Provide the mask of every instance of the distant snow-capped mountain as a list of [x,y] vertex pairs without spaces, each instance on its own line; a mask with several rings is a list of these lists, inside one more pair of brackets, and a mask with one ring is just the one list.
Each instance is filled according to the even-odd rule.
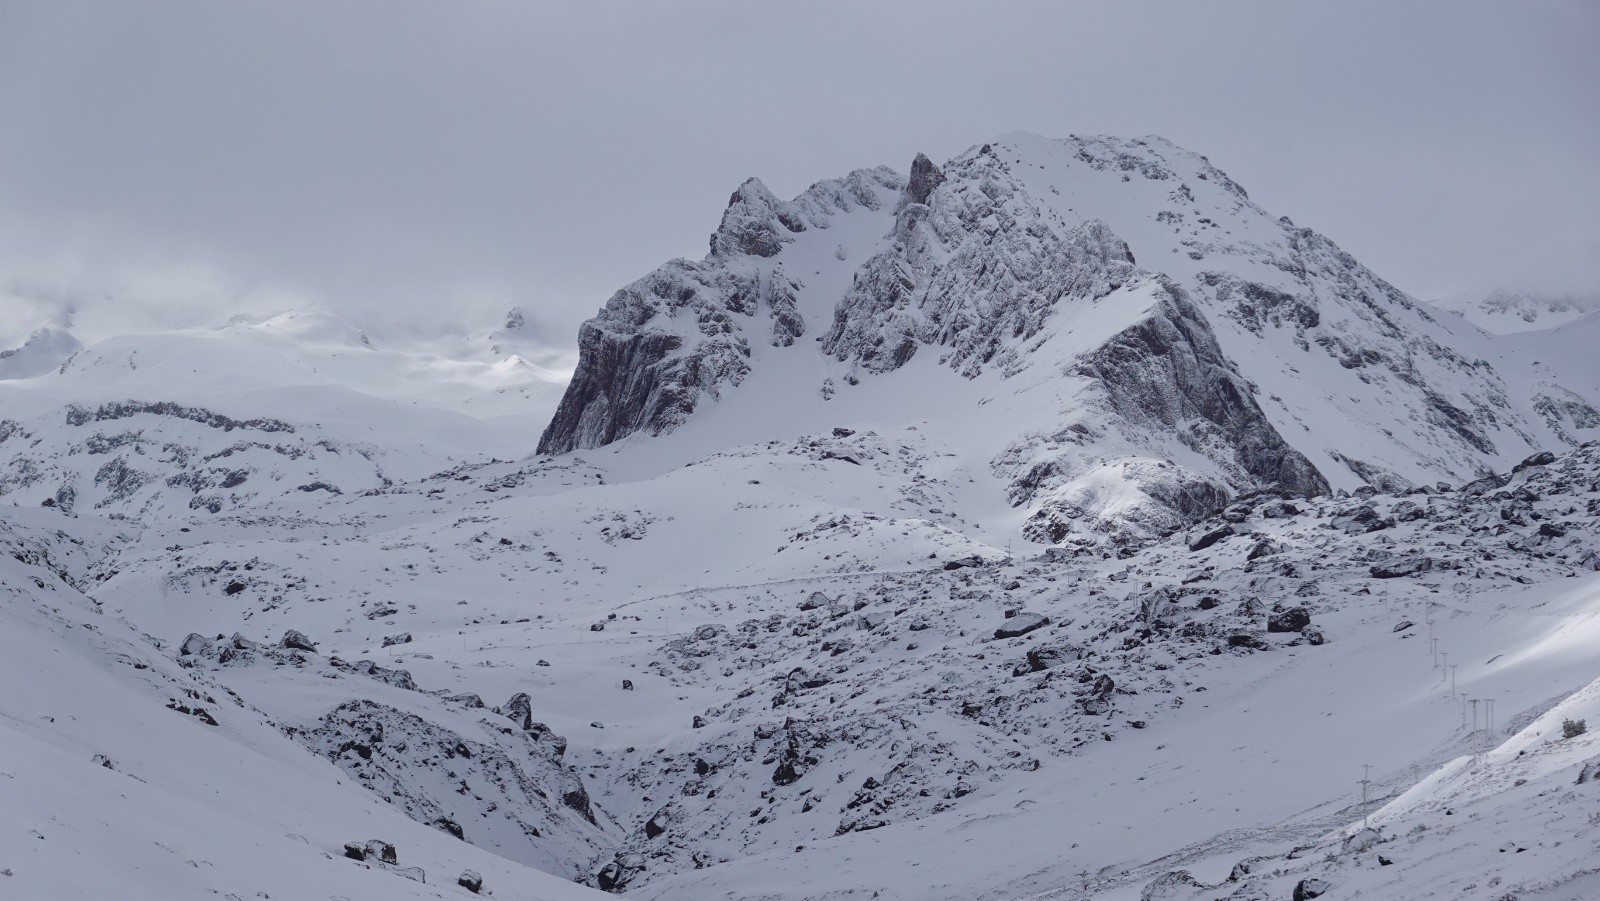
[[0,351],[0,380],[33,378],[47,373],[59,366],[74,354],[81,346],[77,338],[64,328],[46,326],[34,331],[22,345]]
[[311,492],[339,493],[382,489],[396,481],[417,478],[482,454],[509,458],[524,453],[564,384],[564,375],[524,362],[513,350],[499,356],[506,339],[482,337],[436,346],[376,341],[353,324],[326,313],[295,311],[257,319],[236,317],[224,327],[114,337],[81,348],[69,333],[45,330],[0,363],[16,361],[0,384],[0,496],[18,503],[56,503],[64,509],[151,515],[258,505]]
[[1432,301],[1434,306],[1458,314],[1491,334],[1507,334],[1560,327],[1600,311],[1600,292],[1548,292],[1497,288],[1483,293],[1466,293]]

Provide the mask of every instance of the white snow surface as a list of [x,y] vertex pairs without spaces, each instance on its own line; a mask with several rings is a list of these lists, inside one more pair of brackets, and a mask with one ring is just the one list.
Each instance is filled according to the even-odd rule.
[[[518,317],[450,346],[391,345],[319,312],[105,341],[0,382],[0,899],[463,898],[469,868],[497,898],[594,899],[603,887],[640,899],[1278,899],[1315,878],[1338,898],[1595,898],[1600,782],[1600,446],[1586,412],[1600,392],[1590,319],[1505,337],[1429,312],[1311,235],[1266,215],[1202,158],[1161,141],[1007,135],[946,165],[948,193],[1004,175],[1067,230],[1095,218],[1194,301],[1275,428],[1347,493],[1306,499],[1249,496],[1177,533],[1117,545],[1048,548],[1023,537],[1031,506],[1011,503],[1005,458],[1021,435],[1078,466],[1056,487],[1110,522],[1145,515],[1143,486],[1177,469],[1228,478],[1220,462],[1169,435],[1108,428],[1097,385],[1073,364],[1161,306],[1166,289],[1146,276],[1054,310],[1022,355],[968,378],[930,348],[891,371],[871,372],[816,348],[859,267],[893,246],[897,204],[841,202],[831,181],[786,207],[809,224],[770,258],[733,254],[720,266],[793,278],[806,331],[792,346],[751,339],[748,371],[669,430],[553,457],[529,455],[565,378],[517,356]],[[1247,310],[1245,283],[1288,292],[1296,260],[1326,263],[1316,327]],[[1414,407],[1417,384],[1457,407],[1499,397],[1491,453],[1466,450]],[[397,863],[346,858],[345,843],[392,842]],[[1340,459],[1397,477],[1379,493]],[[310,637],[316,651],[282,646],[290,629]],[[1589,732],[1563,738],[1562,721],[1585,719]]]

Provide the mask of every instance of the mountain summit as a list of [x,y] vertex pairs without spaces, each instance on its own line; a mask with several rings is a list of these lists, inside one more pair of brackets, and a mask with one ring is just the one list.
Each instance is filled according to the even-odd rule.
[[[844,411],[906,426],[912,409],[937,413],[925,427],[949,434],[954,452],[1003,480],[1007,502],[1028,512],[1024,534],[1046,543],[1099,533],[1164,534],[1219,511],[1238,494],[1263,491],[1303,497],[1366,485],[1386,490],[1478,477],[1547,446],[1571,444],[1588,417],[1589,400],[1497,371],[1476,330],[1435,316],[1318,233],[1269,214],[1204,157],[1159,138],[1072,137],[1057,141],[1014,132],[938,165],[919,153],[906,179],[882,167],[819,183],[786,203],[753,178],[734,192],[703,261],[674,260],[620,291],[580,331],[580,365],[538,448],[549,455],[685,430],[720,406],[719,426],[703,435],[706,451],[821,426]],[[851,393],[886,396],[872,404],[840,404]]]

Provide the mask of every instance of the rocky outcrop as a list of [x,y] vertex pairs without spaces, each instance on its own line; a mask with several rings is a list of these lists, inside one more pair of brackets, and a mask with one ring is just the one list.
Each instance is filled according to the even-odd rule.
[[1134,274],[1132,253],[1103,223],[1092,219],[1073,228],[1043,209],[988,156],[967,160],[949,178],[920,155],[897,212],[891,246],[868,260],[855,275],[853,285],[836,304],[833,325],[821,341],[824,352],[874,373],[901,368],[923,345],[949,349],[940,360],[971,379],[991,367],[1012,375],[1028,364],[1028,350],[1061,304],[1103,297],[1125,284]]
[[[711,237],[711,253],[702,261],[673,260],[615,294],[597,316],[579,328],[579,363],[554,417],[541,438],[537,452],[551,454],[605,445],[635,433],[658,435],[675,429],[703,402],[739,385],[749,372],[753,341],[786,348],[805,332],[806,325],[796,303],[803,283],[787,275],[776,258],[795,235],[810,229],[828,229],[832,216],[859,209],[877,210],[887,193],[900,190],[900,178],[888,169],[860,170],[843,179],[817,183],[793,201],[780,202],[755,178],[734,192],[719,228]],[[754,335],[755,319],[763,310],[771,320],[769,337]]]
[[413,820],[447,830],[461,839],[519,861],[557,873],[598,851],[605,841],[588,806],[588,794],[577,772],[561,760],[564,740],[549,741],[539,732],[486,723],[490,732],[471,735],[379,702],[353,699],[326,713],[316,725],[294,735],[299,742],[347,772],[362,785],[384,797]]
[[1034,507],[1023,531],[1030,539],[1055,544],[1072,541],[1140,542],[1164,536],[1221,512],[1236,494],[1254,492],[1311,497],[1328,492],[1328,482],[1311,462],[1286,442],[1255,401],[1254,390],[1225,358],[1208,323],[1182,290],[1165,278],[1143,276],[1126,290],[1140,292],[1146,309],[1136,321],[1069,363],[1068,373],[1084,380],[1075,417],[1059,430],[1021,435],[992,464],[1009,481],[1008,494],[1013,505]]
[[1104,384],[1114,411],[1130,424],[1175,434],[1184,445],[1216,461],[1241,484],[1298,496],[1316,496],[1330,490],[1326,480],[1303,454],[1289,446],[1256,404],[1250,386],[1232,369],[1204,318],[1180,288],[1163,281],[1166,296],[1154,315],[1121,333],[1081,361],[1077,371]]
[[775,197],[759,179],[750,178],[732,194],[718,229],[710,238],[710,249],[712,257],[725,257],[740,254],[768,257],[776,256],[791,239],[791,235],[805,230],[805,223],[795,210]]
[[540,453],[560,453],[577,448],[602,446],[636,431],[655,435],[676,427],[694,410],[703,395],[715,396],[721,388],[737,386],[748,372],[750,350],[742,321],[753,314],[759,297],[760,282],[710,264],[678,260],[618,292],[596,318],[582,325],[579,336],[579,365],[553,419],[540,441]]
[[912,163],[910,174],[903,196],[902,204],[927,204],[933,191],[946,180],[941,170],[924,154],[918,153]]

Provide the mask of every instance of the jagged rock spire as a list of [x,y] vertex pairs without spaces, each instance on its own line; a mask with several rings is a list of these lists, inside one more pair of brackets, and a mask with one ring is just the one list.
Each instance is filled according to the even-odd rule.
[[924,154],[918,153],[913,161],[904,195],[904,203],[925,204],[933,191],[946,180],[943,172]]

